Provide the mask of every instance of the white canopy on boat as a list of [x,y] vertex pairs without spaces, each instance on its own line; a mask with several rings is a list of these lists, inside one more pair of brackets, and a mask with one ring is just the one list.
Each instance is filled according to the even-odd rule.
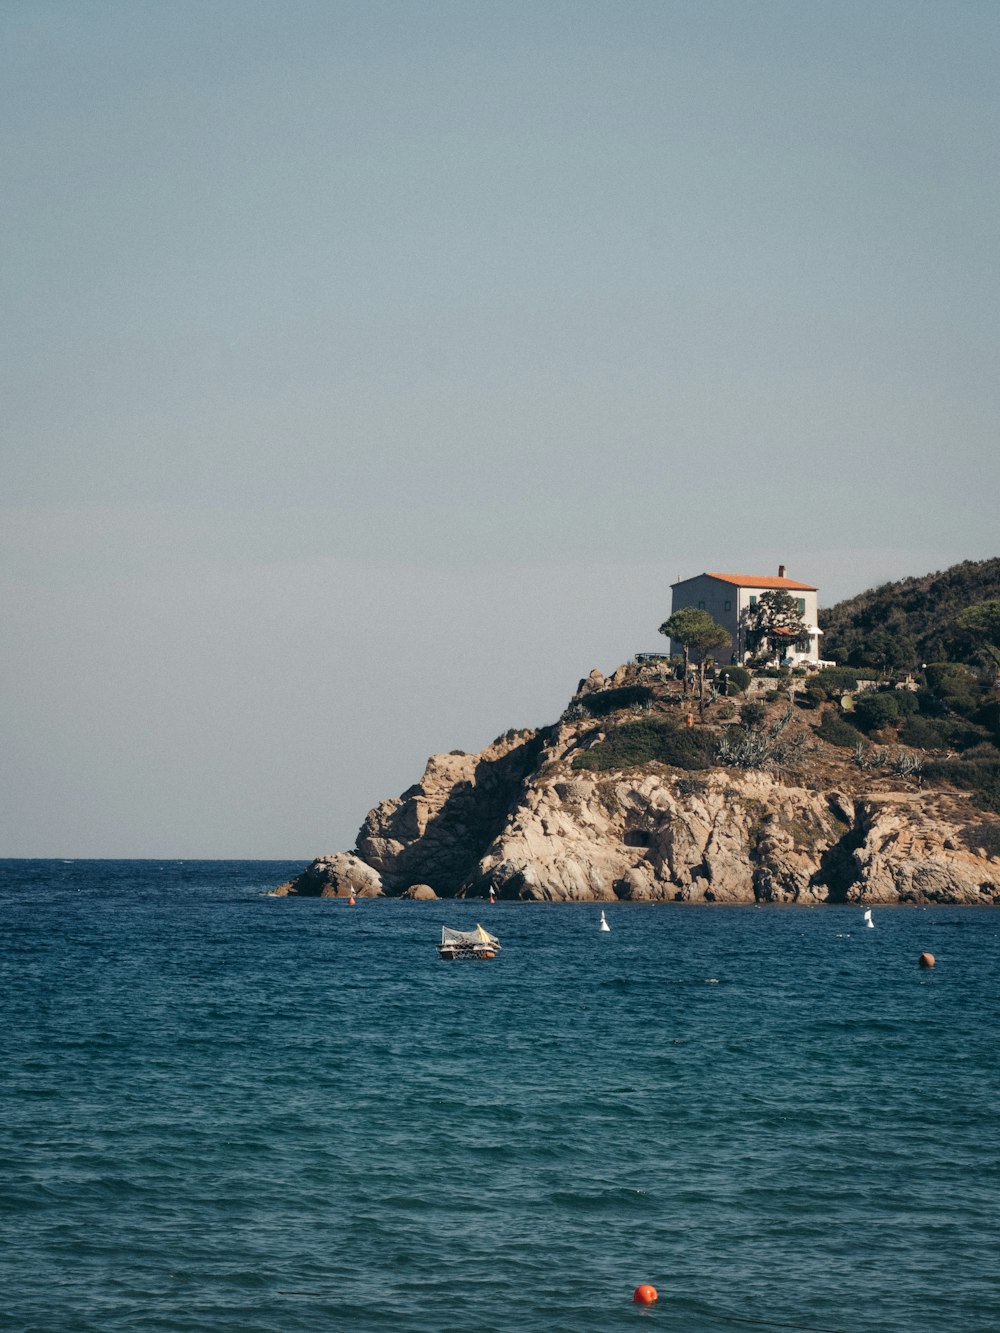
[[459,947],[472,947],[478,945],[487,945],[495,949],[500,947],[500,941],[484,929],[478,922],[475,930],[463,932],[443,926],[441,944],[446,945],[451,945]]

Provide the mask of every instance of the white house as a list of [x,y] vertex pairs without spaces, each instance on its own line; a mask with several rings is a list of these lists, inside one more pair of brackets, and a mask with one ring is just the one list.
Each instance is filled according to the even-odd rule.
[[[808,636],[796,641],[784,655],[785,662],[817,664],[821,661],[819,641],[822,632],[817,625],[817,590],[814,586],[785,577],[785,565],[780,565],[777,577],[723,573],[704,573],[672,584],[672,613],[685,608],[703,609],[731,635],[732,649],[718,651],[718,658],[725,662],[731,652],[737,662],[743,662],[749,655],[747,643],[747,619],[762,593],[780,589],[796,598],[799,614],[808,629]],[[671,640],[671,651],[680,652],[682,647]]]

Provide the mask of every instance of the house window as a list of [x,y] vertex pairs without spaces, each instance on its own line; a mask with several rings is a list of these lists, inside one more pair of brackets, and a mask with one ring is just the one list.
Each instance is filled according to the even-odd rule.
[[704,610],[706,605],[704,600],[698,601],[698,609]]
[[799,598],[796,603],[799,616],[804,616],[806,607],[805,598]]
[[756,595],[750,595],[749,602],[750,608],[753,609],[757,606],[758,599]]
[[732,608],[731,600],[725,600],[724,605],[724,612],[730,612]]

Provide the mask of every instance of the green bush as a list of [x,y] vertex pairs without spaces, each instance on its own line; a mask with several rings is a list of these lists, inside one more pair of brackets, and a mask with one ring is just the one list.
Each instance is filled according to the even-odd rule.
[[846,692],[852,692],[856,689],[859,677],[857,671],[846,668],[836,667],[824,669],[816,679],[830,698]]
[[815,677],[806,683],[805,688],[796,694],[796,702],[802,707],[808,709],[814,709],[826,701],[827,695],[822,685],[815,683]]
[[[1000,776],[986,782],[979,790],[975,798],[975,803],[982,809],[1000,814]],[[1000,831],[994,827],[993,831],[992,846],[986,846],[990,855],[1000,855]]]
[[767,710],[763,703],[756,701],[751,701],[743,705],[741,712],[741,721],[744,726],[752,729],[762,726],[767,716]]
[[[933,760],[924,765],[923,772],[928,781],[946,781],[961,789],[978,793],[981,799],[992,800],[1000,789],[1000,754],[994,753],[995,757],[978,759],[973,761],[964,758]],[[989,805],[982,808],[995,808]]]
[[700,728],[679,727],[671,719],[654,716],[627,722],[609,732],[603,741],[574,757],[573,764],[574,769],[597,771],[619,770],[656,762],[688,770],[704,769],[712,766],[714,755],[714,740],[710,733]]
[[632,685],[618,688],[598,691],[581,697],[580,701],[588,714],[594,717],[604,717],[611,713],[637,704],[644,705],[648,704],[653,696],[649,687],[642,685]]
[[975,722],[988,730],[996,737],[1000,738],[1000,693],[991,690],[974,715]]
[[949,662],[938,662],[927,665],[925,673],[928,687],[934,697],[943,703],[950,709],[966,716],[976,710],[979,703],[979,689],[975,678],[970,670],[962,664]]
[[745,693],[750,684],[751,674],[744,668],[737,665],[732,665],[722,668],[718,673],[718,679],[727,683],[727,694],[740,694]]
[[[1000,825],[995,824],[968,825],[961,833],[961,837],[966,846],[973,850],[981,847],[991,856],[1000,858]],[[1000,810],[1000,804],[995,804],[984,807],[989,809]],[[1000,799],[1000,790],[999,788],[991,799]]]
[[960,718],[952,716],[938,717],[929,717],[922,714],[914,714],[905,719],[899,733],[900,740],[908,746],[925,749],[951,749],[959,751],[966,751],[990,739],[990,733]]
[[841,748],[853,749],[859,744],[864,743],[864,739],[859,731],[845,721],[836,713],[828,710],[824,715],[816,734],[828,743]]
[[855,701],[853,716],[863,731],[870,732],[897,723],[900,716],[900,708],[895,691],[881,691],[876,693],[868,693],[858,696]]

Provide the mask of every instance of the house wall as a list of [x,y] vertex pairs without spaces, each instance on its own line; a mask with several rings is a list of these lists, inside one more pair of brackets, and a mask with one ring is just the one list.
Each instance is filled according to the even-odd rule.
[[[704,575],[699,575],[673,586],[672,613],[690,607],[704,610],[731,635],[732,647],[717,650],[714,654],[718,662],[729,663],[732,653],[737,653],[740,608],[739,603],[739,588]],[[683,646],[671,639],[671,653],[678,654],[683,653]]]
[[[746,638],[746,622],[751,609],[761,594],[769,589],[762,587],[743,587],[722,581],[702,573],[673,586],[672,612],[689,607],[703,609],[731,635],[731,648],[718,650],[715,655],[718,662],[728,662],[731,656],[742,662],[747,651]],[[802,618],[807,625],[813,626],[817,624],[818,595],[816,591],[791,588],[787,592],[799,602],[802,609]],[[680,654],[683,650],[681,645],[671,640],[671,653]],[[818,646],[813,654],[796,654],[803,659],[822,656]]]

